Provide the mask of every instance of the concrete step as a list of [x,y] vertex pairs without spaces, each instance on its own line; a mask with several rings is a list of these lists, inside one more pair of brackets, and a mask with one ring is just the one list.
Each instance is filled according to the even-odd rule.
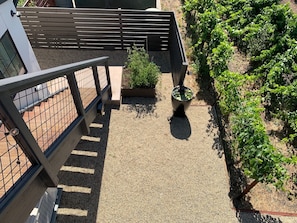
[[109,104],[120,106],[121,100],[121,91],[122,79],[122,75],[123,67],[121,66],[109,66],[110,77],[111,81],[112,97],[110,101],[106,102]]

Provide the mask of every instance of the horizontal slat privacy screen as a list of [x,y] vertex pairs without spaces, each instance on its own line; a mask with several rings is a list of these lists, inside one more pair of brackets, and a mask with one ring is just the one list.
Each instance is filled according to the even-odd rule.
[[123,50],[132,45],[142,46],[150,50],[160,51],[161,50],[168,50],[171,18],[172,12],[156,12],[136,10],[88,9],[77,8],[73,9],[55,8],[48,7],[48,8],[24,8],[17,9],[22,13],[21,20],[33,48],[55,48],[94,49]]

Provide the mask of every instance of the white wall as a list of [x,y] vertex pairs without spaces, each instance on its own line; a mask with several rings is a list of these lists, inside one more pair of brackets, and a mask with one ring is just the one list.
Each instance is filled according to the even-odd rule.
[[[19,54],[26,68],[28,73],[40,71],[40,67],[38,63],[32,48],[20,20],[20,18],[15,15],[11,17],[11,9],[16,13],[16,9],[14,5],[13,0],[8,0],[0,5],[0,39],[7,30],[11,36]],[[48,92],[46,86],[47,85],[42,85],[42,90],[38,90],[35,87],[18,93],[15,97],[14,103],[18,109],[22,109],[32,105],[36,102],[48,96]]]
[[2,37],[4,33],[8,30],[13,39],[15,45],[21,57],[28,72],[29,73],[30,72],[39,71],[40,69],[39,65],[30,44],[22,25],[19,17],[16,16],[16,15],[12,17],[10,13],[12,9],[16,13],[16,9],[13,3],[13,0],[7,0],[7,1],[1,4],[0,5],[0,37]]

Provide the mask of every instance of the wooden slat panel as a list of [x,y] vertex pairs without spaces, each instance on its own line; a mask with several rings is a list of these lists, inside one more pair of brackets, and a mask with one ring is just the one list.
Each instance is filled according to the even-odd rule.
[[[51,48],[57,43],[57,47],[64,48],[75,47],[75,43],[79,49],[82,45],[97,46],[99,44],[104,44],[108,45],[117,43],[122,44],[122,50],[125,46],[128,42],[128,45],[141,39],[145,42],[152,34],[158,41],[153,44],[155,49],[161,48],[167,50],[169,40],[171,14],[164,12],[151,12],[135,10],[113,10],[91,9],[71,9],[49,8],[21,8],[23,25],[33,47],[45,47],[44,45],[49,43]],[[97,45],[94,43],[98,41]]]

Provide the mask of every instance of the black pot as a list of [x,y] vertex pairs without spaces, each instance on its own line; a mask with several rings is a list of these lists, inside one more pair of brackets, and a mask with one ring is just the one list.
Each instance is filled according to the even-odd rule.
[[191,89],[187,87],[178,85],[174,87],[171,94],[171,98],[173,110],[173,115],[179,117],[185,117],[185,111],[187,110],[191,103],[191,101],[193,98],[193,93]]

